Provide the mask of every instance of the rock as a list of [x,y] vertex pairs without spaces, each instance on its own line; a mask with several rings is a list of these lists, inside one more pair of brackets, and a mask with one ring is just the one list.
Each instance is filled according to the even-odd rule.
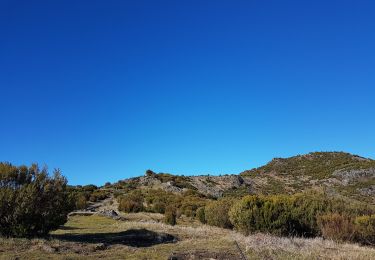
[[98,243],[100,244],[96,244],[94,247],[95,252],[96,251],[103,250],[107,249],[107,245],[103,243]]
[[371,168],[367,169],[363,169],[343,170],[336,170],[332,175],[337,178],[341,179],[344,185],[348,185],[350,183],[359,179],[361,179],[365,178],[370,179],[375,178],[375,168]]
[[118,213],[116,211],[112,210],[102,210],[98,212],[98,215],[109,217],[114,218],[118,217]]

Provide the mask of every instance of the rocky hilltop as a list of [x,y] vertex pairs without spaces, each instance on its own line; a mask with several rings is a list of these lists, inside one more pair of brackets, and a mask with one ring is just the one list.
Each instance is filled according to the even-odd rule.
[[245,171],[237,175],[232,175],[212,176],[208,175],[196,176],[183,176],[164,173],[156,173],[150,170],[146,172],[145,176],[127,179],[112,185],[114,187],[120,188],[161,189],[169,192],[178,193],[190,191],[197,192],[205,196],[217,198],[224,196],[242,196],[248,194],[291,194],[303,191],[307,189],[324,189],[333,194],[344,196],[354,199],[375,203],[375,160],[341,152],[316,152],[287,158],[276,158],[264,166]]

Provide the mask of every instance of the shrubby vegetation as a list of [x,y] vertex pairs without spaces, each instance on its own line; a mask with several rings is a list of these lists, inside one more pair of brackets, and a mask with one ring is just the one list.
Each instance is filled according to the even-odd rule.
[[[247,234],[254,232],[264,232],[286,236],[317,236],[324,233],[328,236],[332,233],[335,226],[339,224],[343,226],[350,222],[349,219],[353,218],[359,214],[368,214],[374,211],[368,205],[357,203],[352,204],[340,199],[330,198],[323,193],[310,192],[293,195],[254,196],[256,195],[245,197],[234,204],[229,213],[230,219],[235,229]],[[333,215],[323,216],[331,213],[336,213]],[[342,240],[348,239],[344,236]],[[349,230],[349,226],[345,227]]]
[[211,202],[206,206],[204,211],[205,215],[205,222],[209,225],[216,226],[224,228],[231,228],[232,226],[228,213],[232,205],[233,201],[234,200],[226,199],[222,199],[220,200]]
[[75,206],[74,209],[84,209],[88,206],[90,202],[96,202],[108,198],[109,194],[109,192],[105,190],[101,189],[96,186],[91,184],[91,185],[80,186],[82,185],[75,186],[68,186],[68,190],[75,202]]
[[348,170],[353,169],[367,169],[375,166],[375,160],[367,160],[364,158],[347,153],[341,152],[315,152],[305,155],[300,155],[288,158],[276,158],[266,165],[259,168],[246,171],[241,174],[245,176],[255,176],[267,172],[271,172],[286,173],[292,176],[299,176],[304,175],[313,176],[319,179],[328,178],[335,170],[344,169]]
[[124,195],[118,195],[119,206],[119,210],[126,212],[137,212],[141,211],[159,213],[165,213],[167,206],[171,206],[175,208],[177,216],[184,215],[188,217],[194,218],[196,214],[197,209],[205,205],[208,199],[194,191],[188,191],[181,194],[177,194],[159,189],[147,189],[143,190],[133,190],[129,192]]
[[119,200],[119,210],[129,213],[132,212],[138,212],[143,211],[144,208],[143,203],[144,199],[141,193],[142,192],[137,191],[136,192],[130,193],[123,196],[119,197],[118,202]]
[[56,229],[67,221],[67,214],[74,208],[74,201],[67,191],[67,181],[61,174],[59,170],[55,170],[53,177],[49,176],[46,168],[41,169],[35,164],[29,167],[25,166],[16,167],[8,163],[0,163],[0,233],[2,236],[25,237],[45,235],[50,231]]
[[196,188],[190,184],[189,180],[187,177],[183,176],[174,175],[166,173],[159,173],[157,174],[149,170],[145,172],[147,176],[152,176],[159,180],[163,183],[169,182],[174,186],[178,187],[179,188],[184,188],[194,190],[196,190]]
[[240,199],[233,197],[226,197],[216,200],[206,197],[193,190],[188,190],[182,194],[178,194],[158,189],[136,189],[118,197],[120,210],[126,212],[135,212],[144,211],[164,214],[164,222],[172,225],[176,224],[176,219],[182,215],[209,225],[225,228],[233,228],[243,233],[248,234],[256,232],[263,232],[283,236],[297,236],[310,237],[319,236],[342,241],[354,241],[366,244],[374,243],[375,219],[375,209],[368,204],[331,197],[323,192],[312,191],[291,195],[249,195]]
[[172,206],[168,206],[165,211],[164,218],[164,223],[174,226],[177,222],[176,218],[177,220],[176,208],[175,208]]
[[346,241],[357,242],[368,245],[375,245],[375,215],[367,215],[354,217],[352,216],[335,213],[320,216],[318,219],[319,226],[323,237],[331,239],[338,241]]
[[208,223],[206,222],[205,211],[205,207],[201,207],[197,209],[196,216],[199,221],[203,224],[204,224]]

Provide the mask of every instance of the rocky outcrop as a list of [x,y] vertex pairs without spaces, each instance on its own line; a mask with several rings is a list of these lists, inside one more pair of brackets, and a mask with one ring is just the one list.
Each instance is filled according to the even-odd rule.
[[209,195],[217,198],[222,196],[225,191],[241,188],[239,187],[243,186],[247,186],[249,185],[241,176],[237,175],[225,175],[221,176],[194,176],[190,177],[192,186],[194,186],[200,192],[206,195]]
[[343,185],[347,185],[355,181],[357,181],[361,179],[366,179],[375,178],[375,168],[370,168],[368,169],[358,169],[346,170],[344,169],[335,171],[332,175],[342,181]]

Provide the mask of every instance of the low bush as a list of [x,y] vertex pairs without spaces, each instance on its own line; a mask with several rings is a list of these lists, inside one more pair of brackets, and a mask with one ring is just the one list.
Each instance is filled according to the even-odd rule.
[[86,196],[84,194],[80,193],[81,194],[77,194],[75,200],[75,209],[81,210],[86,208],[88,204]]
[[[335,198],[331,198],[325,194],[320,192],[305,192],[289,196],[285,195],[259,196],[254,195],[245,197],[234,204],[229,213],[231,223],[233,224],[234,228],[246,234],[254,232],[264,232],[286,236],[301,236],[310,237],[322,235],[322,236],[339,241],[350,240],[355,237],[360,237],[362,233],[366,238],[362,239],[371,241],[371,235],[366,234],[365,229],[371,234],[371,217],[363,217],[356,220],[354,225],[354,220],[358,213],[371,213],[373,209],[367,205],[357,202],[350,202]],[[360,222],[363,225],[360,232]]]
[[230,222],[228,213],[232,205],[233,201],[234,200],[226,199],[222,199],[220,200],[211,202],[206,206],[204,211],[205,213],[205,221],[206,221],[208,225],[217,226],[223,228],[230,228],[232,227],[232,223]]
[[143,206],[143,202],[144,200],[142,194],[139,192],[135,192],[125,195],[121,196],[118,198],[119,204],[119,210],[127,213],[144,211],[143,210],[144,208]]
[[355,240],[363,244],[370,245],[375,245],[375,215],[369,215],[367,216],[359,216],[354,219],[355,231]]
[[352,241],[354,237],[355,233],[355,226],[353,222],[353,218],[349,216],[341,215],[337,213],[332,213],[324,215],[318,217],[318,225],[320,229],[321,233],[324,238],[328,238],[337,241]]
[[296,222],[292,217],[291,211],[292,201],[286,196],[257,196],[253,195],[251,196],[247,196],[233,205],[229,212],[230,220],[236,229],[241,232],[247,234],[260,231],[280,235],[289,235],[295,231]]

